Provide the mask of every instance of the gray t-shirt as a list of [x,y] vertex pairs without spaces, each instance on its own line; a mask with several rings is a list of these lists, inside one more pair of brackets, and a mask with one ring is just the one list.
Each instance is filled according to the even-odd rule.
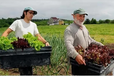
[[30,21],[31,22],[27,23],[23,20],[25,19],[21,19],[19,20],[15,20],[11,25],[9,28],[13,30],[14,32],[15,30],[15,36],[21,38],[23,38],[23,35],[28,33],[29,32],[34,36],[39,33],[38,28],[37,30],[37,25],[34,23]]
[[88,32],[88,31],[84,25],[81,27],[83,27],[82,30],[78,27],[80,26],[78,26],[74,23],[73,23],[67,27],[64,33],[64,40],[67,50],[67,55],[70,57],[74,58],[75,60],[75,58],[78,54],[78,53],[75,49],[74,47],[78,45],[80,45],[85,49],[92,43],[103,46],[103,44],[99,42],[98,42],[91,38]]

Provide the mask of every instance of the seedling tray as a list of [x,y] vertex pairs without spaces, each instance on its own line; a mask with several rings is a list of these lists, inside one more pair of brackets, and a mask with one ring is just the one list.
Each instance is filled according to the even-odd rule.
[[[96,63],[86,62],[86,66],[84,66],[88,69],[85,70],[88,76],[89,75],[105,75],[111,72],[114,67],[114,60],[111,60],[111,63],[106,66],[106,67],[102,65],[94,64]],[[77,66],[81,66],[72,58],[70,58],[70,62],[71,64]],[[83,71],[83,68],[82,69]]]
[[10,49],[6,51],[2,50],[0,50],[0,67],[5,69],[10,68],[14,68],[25,67],[36,66],[47,65],[51,63],[50,60],[51,53],[52,49],[51,46],[44,46],[46,47],[42,47],[39,51],[37,51],[33,48],[25,48],[22,52],[22,49]]

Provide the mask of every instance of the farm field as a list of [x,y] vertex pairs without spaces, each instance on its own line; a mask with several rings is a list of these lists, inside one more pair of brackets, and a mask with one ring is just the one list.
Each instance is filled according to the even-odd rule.
[[[100,41],[104,40],[103,44],[114,43],[114,30],[113,32],[114,28],[114,24],[89,24],[84,26],[88,27],[87,28],[92,38],[93,38],[97,41],[98,41],[102,42]],[[45,26],[47,27],[40,26],[38,27],[40,32],[42,33],[40,34],[46,34],[47,32],[48,35],[52,35],[52,34],[56,35],[60,35],[62,38],[64,34],[64,31],[67,26],[63,25],[58,25],[60,26],[57,25],[55,26]]]
[[[66,62],[67,62],[66,55],[66,49],[64,45],[64,39],[63,41],[64,32],[65,28],[69,25],[55,25],[53,26],[38,26],[39,31],[44,38],[49,42],[52,47],[52,50],[51,63],[55,65],[51,66],[50,65],[48,66],[34,67],[34,74],[37,75],[41,74],[42,75],[54,75],[52,74],[59,75],[63,75],[61,74],[67,75],[71,74],[70,69],[69,71],[70,67]],[[87,25],[86,23],[85,27],[86,26],[92,38],[93,38],[97,41],[101,42],[105,45],[110,45],[114,44],[114,24],[89,24]],[[19,75],[19,73],[17,69],[12,69],[6,70],[0,69],[0,75]],[[0,35],[2,35],[2,33],[8,28],[6,27],[4,28],[0,28]],[[12,33],[7,37],[12,37],[14,36],[14,32]],[[44,70],[45,69],[47,70]],[[60,70],[61,69],[63,70]]]
[[[97,41],[101,41],[99,42],[103,41],[103,44],[114,43],[114,24],[87,24],[84,26],[86,26],[92,38],[93,38]],[[47,36],[45,35],[52,36],[50,35],[61,36],[59,37],[63,38],[65,27],[66,29],[67,25],[55,25],[53,26],[38,26],[39,32],[42,34],[40,35]],[[0,35],[8,28],[4,27],[6,28],[0,28]]]

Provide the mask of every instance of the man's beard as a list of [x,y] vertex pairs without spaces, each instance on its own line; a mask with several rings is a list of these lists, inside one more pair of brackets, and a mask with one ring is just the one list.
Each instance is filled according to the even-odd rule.
[[75,17],[74,21],[77,25],[82,26],[84,22],[85,21],[81,21],[76,18]]

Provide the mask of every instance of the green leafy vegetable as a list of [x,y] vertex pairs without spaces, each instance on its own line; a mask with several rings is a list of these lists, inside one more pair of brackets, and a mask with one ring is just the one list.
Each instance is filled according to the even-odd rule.
[[0,37],[0,49],[3,50],[14,49],[14,48],[11,43],[12,42],[14,42],[12,41],[18,39],[15,37],[8,39],[8,37]]
[[40,48],[45,46],[42,42],[38,40],[38,37],[34,37],[31,33],[29,33],[22,36],[29,41],[27,42],[29,43],[31,47],[35,48],[35,50],[40,51],[38,50],[42,49]]

